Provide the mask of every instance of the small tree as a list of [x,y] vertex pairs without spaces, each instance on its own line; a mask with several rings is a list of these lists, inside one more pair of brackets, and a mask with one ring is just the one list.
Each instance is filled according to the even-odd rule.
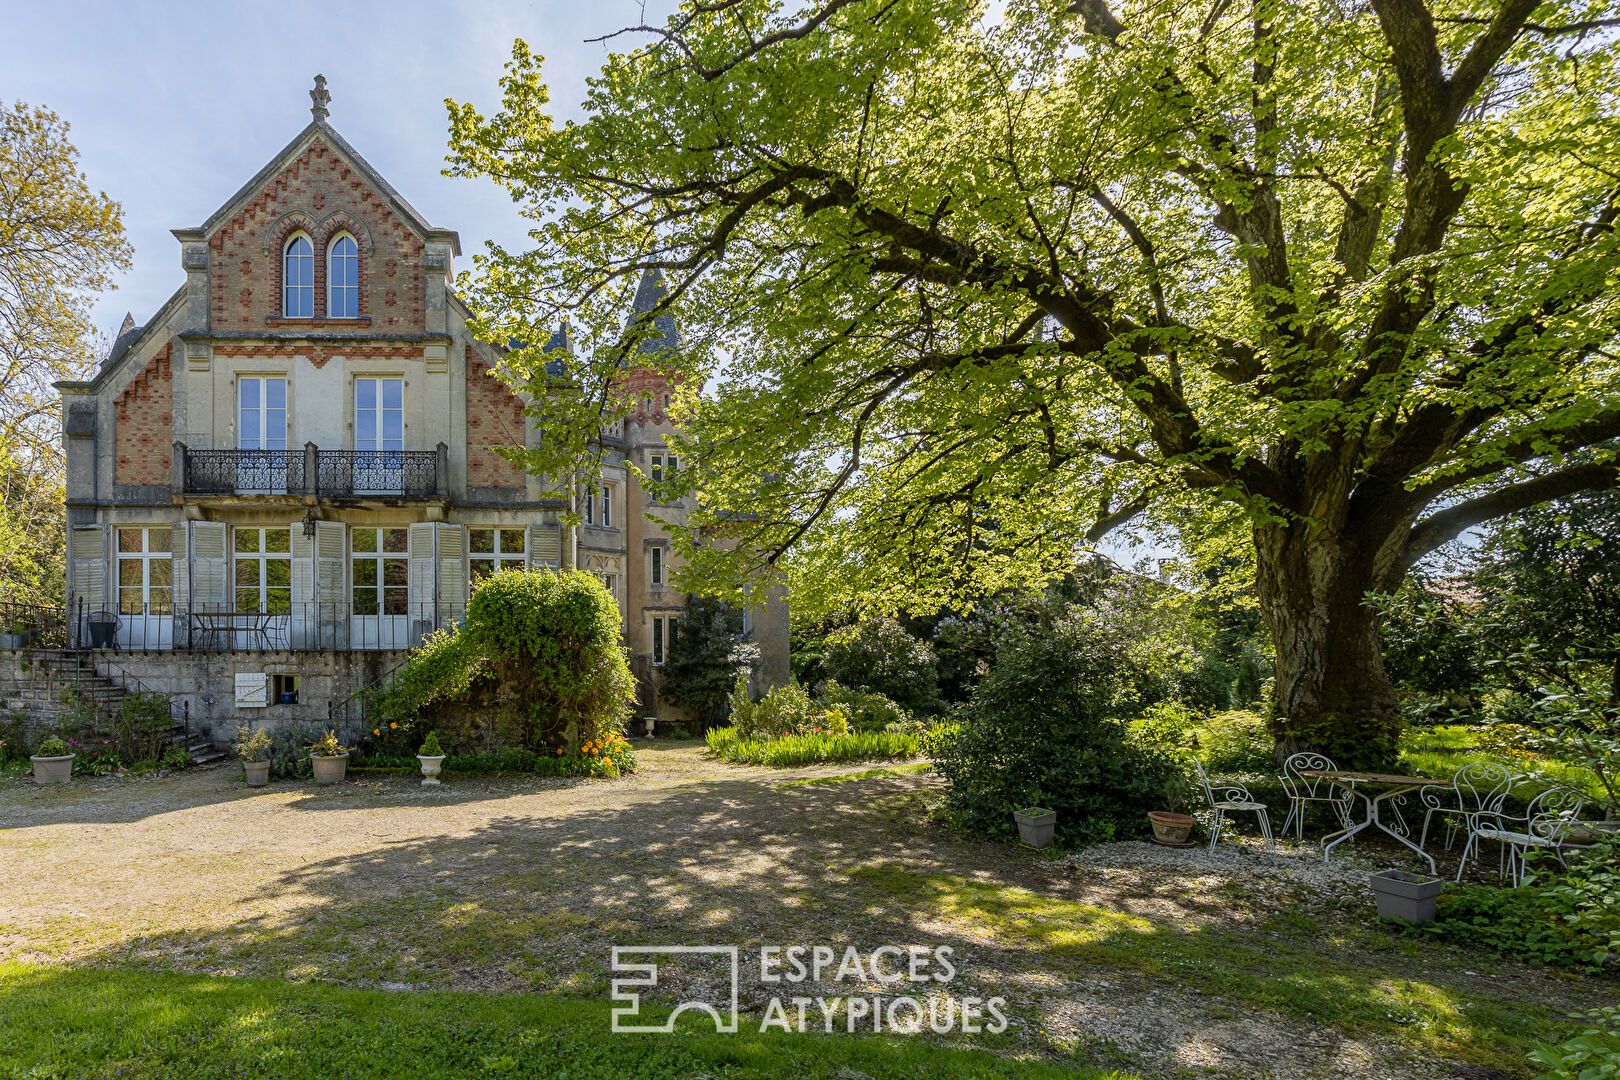
[[880,693],[916,715],[936,715],[943,709],[939,693],[934,652],[930,645],[913,637],[895,619],[875,617],[837,631],[827,637],[824,670],[829,679],[847,686]]
[[743,626],[742,611],[720,599],[689,594],[679,623],[679,631],[670,645],[659,687],[659,696],[689,711],[700,721],[718,720],[736,680],[751,670],[759,655],[757,644],[742,640]]

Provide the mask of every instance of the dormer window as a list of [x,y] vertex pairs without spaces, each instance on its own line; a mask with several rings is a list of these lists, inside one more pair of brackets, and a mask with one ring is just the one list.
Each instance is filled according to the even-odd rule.
[[284,316],[290,318],[313,318],[313,247],[307,235],[294,235],[287,243],[284,252],[283,280],[284,286]]
[[328,254],[328,294],[327,317],[349,319],[358,317],[358,251],[356,241],[349,234],[340,234],[331,243]]

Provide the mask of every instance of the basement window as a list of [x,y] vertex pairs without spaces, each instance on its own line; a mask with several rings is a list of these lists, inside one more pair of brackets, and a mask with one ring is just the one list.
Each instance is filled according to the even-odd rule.
[[298,704],[299,676],[291,674],[272,674],[271,679],[271,704]]

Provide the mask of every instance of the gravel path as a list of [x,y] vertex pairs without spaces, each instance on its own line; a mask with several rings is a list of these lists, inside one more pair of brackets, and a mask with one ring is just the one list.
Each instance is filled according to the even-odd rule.
[[[708,944],[952,945],[961,973],[950,992],[1005,995],[1023,1053],[1080,1055],[1152,1076],[1421,1078],[1523,1075],[1437,1065],[1418,1042],[1349,1034],[1244,1004],[1177,972],[1176,942],[1191,934],[1277,934],[1273,916],[1286,909],[1304,920],[1297,937],[1344,963],[1366,945],[1365,870],[1303,849],[1274,855],[1243,844],[1184,851],[1126,842],[1062,857],[959,839],[932,822],[939,780],[926,773],[818,785],[790,783],[865,768],[749,769],[712,763],[695,743],[645,746],[640,774],[612,782],[455,776],[437,790],[402,776],[362,777],[329,789],[287,782],[250,792],[227,765],[158,778],[93,780],[45,790],[24,779],[0,786],[0,955],[23,960],[337,981],[393,989],[557,990],[607,999],[608,957],[613,943]],[[1537,1002],[1583,1004],[1591,989],[1527,969],[1383,956],[1376,976],[1424,977],[1445,994],[1532,995]],[[1168,966],[1099,963],[1088,947],[1120,946],[1166,934]],[[671,997],[712,988],[713,972],[675,966],[660,977]],[[1092,911],[1120,925],[1088,946],[1080,911]],[[768,993],[744,980],[743,1007],[762,1009]]]

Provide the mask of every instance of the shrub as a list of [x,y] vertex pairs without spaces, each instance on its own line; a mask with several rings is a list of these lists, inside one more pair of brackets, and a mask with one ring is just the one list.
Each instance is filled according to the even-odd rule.
[[[744,738],[760,737],[769,738],[798,732],[814,726],[821,715],[804,688],[794,681],[785,685],[774,688],[759,701],[751,704],[740,716],[733,716],[733,725]],[[746,686],[740,679],[738,688],[746,697]]]
[[113,724],[113,733],[119,752],[130,760],[147,760],[157,758],[169,740],[174,722],[169,698],[164,694],[128,694],[121,702]]
[[922,750],[920,737],[897,732],[845,733],[812,732],[768,738],[749,738],[741,735],[735,727],[713,728],[706,735],[709,749],[716,757],[732,763],[778,767],[788,767],[824,762],[903,759],[917,756]]
[[186,767],[192,764],[192,759],[189,752],[184,747],[174,744],[169,744],[163,751],[158,760],[159,766],[166,769],[174,769]]
[[325,734],[321,727],[311,724],[288,724],[277,727],[270,732],[271,745],[268,754],[271,776],[281,779],[308,778],[312,773],[307,746]]
[[824,669],[829,679],[843,685],[882,694],[911,713],[935,716],[944,710],[938,687],[935,655],[930,645],[912,636],[894,619],[877,617],[834,632],[827,637]]
[[85,744],[69,738],[68,743],[75,756],[72,768],[74,773],[97,776],[105,776],[119,770],[124,766],[116,743],[113,739],[99,739]]
[[908,713],[895,702],[883,694],[846,687],[834,680],[830,680],[822,687],[820,697],[824,706],[838,708],[847,714],[850,723],[856,731],[871,732],[887,730],[892,725],[904,725],[909,718]]
[[1541,1044],[1529,1055],[1530,1062],[1548,1067],[1548,1071],[1536,1080],[1609,1080],[1620,1075],[1620,1007],[1609,1006],[1590,1010],[1582,1018],[1590,1025],[1579,1035],[1559,1045]]
[[329,757],[347,755],[351,749],[342,745],[338,739],[335,730],[328,729],[306,747],[312,756]]
[[19,710],[13,710],[0,716],[0,765],[11,759],[20,759],[26,756],[26,740],[25,735],[27,719],[26,714]]
[[1213,773],[1254,772],[1274,771],[1274,740],[1267,731],[1264,718],[1258,714],[1246,711],[1227,711],[1217,713],[1196,726],[1194,747],[1207,770]]
[[1128,742],[1125,724],[1104,717],[1126,667],[1114,646],[1088,627],[1073,625],[1023,643],[1004,655],[975,691],[954,738],[935,749],[936,767],[947,781],[947,813],[954,823],[972,832],[997,838],[1014,835],[1013,810],[1034,804],[1058,811],[1057,840],[1068,847],[1146,833],[1146,811],[1163,808],[1166,784],[1175,767],[1163,752]]
[[65,756],[73,752],[69,745],[59,737],[51,736],[41,742],[35,752],[35,756],[44,757],[56,757]]
[[444,752],[435,731],[430,731],[424,740],[418,752],[419,756],[430,757],[443,755]]
[[271,738],[263,729],[244,725],[236,729],[234,749],[241,761],[250,763],[268,761],[271,747]]
[[671,642],[658,683],[658,697],[690,711],[699,722],[716,721],[722,717],[727,697],[737,677],[751,671],[760,654],[757,644],[743,640],[743,611],[716,598],[689,595],[677,624],[679,629]]

